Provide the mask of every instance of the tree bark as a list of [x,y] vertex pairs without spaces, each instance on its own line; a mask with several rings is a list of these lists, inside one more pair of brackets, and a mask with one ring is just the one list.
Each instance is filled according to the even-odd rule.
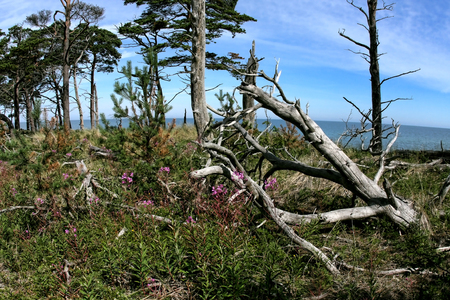
[[376,24],[377,0],[368,0],[368,5],[369,15],[368,22],[370,41],[369,53],[370,61],[370,67],[369,69],[371,77],[372,103],[372,125],[374,129],[373,134],[372,147],[371,152],[376,153],[382,153],[382,119],[381,96],[381,92],[380,75],[378,59],[379,58],[378,51],[378,47],[379,43],[378,38],[378,33]]
[[[259,67],[259,63],[255,56],[255,40],[252,43],[252,48],[250,52],[250,56],[247,63],[246,72],[248,74],[257,74]],[[242,101],[243,110],[248,109],[254,106],[254,100],[252,96],[248,94],[244,94]],[[243,120],[247,122],[250,127],[254,127],[256,114],[257,113],[253,112],[246,115]],[[244,79],[245,83],[256,85],[256,76],[246,75]]]
[[31,130],[34,133],[36,130],[33,117],[32,116],[32,112],[33,108],[32,105],[32,101],[31,96],[27,89],[24,89],[25,98],[26,106],[26,110],[27,126],[27,130]]
[[95,96],[94,89],[95,91],[95,82],[94,80],[97,57],[95,53],[93,54],[92,67],[90,77],[90,91],[91,89],[90,96],[90,115],[91,129],[97,128],[96,127],[96,121],[95,117],[96,113]]
[[193,53],[190,76],[191,82],[191,105],[195,124],[199,138],[202,138],[207,125],[209,121],[209,116],[206,103],[205,82],[205,59],[206,61],[205,46],[206,42],[205,35],[205,0],[192,0],[192,55]]
[[84,130],[84,119],[82,107],[81,102],[79,96],[78,87],[76,77],[76,67],[74,67],[73,70],[73,79],[75,96],[79,112],[80,120],[80,129],[83,130]]
[[94,96],[95,104],[95,128],[98,128],[99,126],[99,118],[98,101],[98,96],[97,91],[95,83],[94,86],[95,98]]
[[20,95],[19,90],[19,85],[21,81],[22,80],[18,77],[16,77],[16,80],[14,84],[14,115],[15,129],[18,130],[20,129],[20,114],[19,99]]
[[64,28],[63,53],[63,86],[62,101],[63,111],[64,125],[64,129],[67,133],[69,131],[71,126],[70,121],[70,101],[69,92],[70,66],[69,62],[70,38],[71,15],[72,9],[77,0],[60,0],[65,9],[64,17],[65,15]]

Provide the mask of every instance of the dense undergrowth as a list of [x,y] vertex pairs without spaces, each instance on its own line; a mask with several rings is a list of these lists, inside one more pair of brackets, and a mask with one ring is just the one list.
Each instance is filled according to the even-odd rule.
[[[450,245],[448,238],[450,215],[448,200],[441,207],[432,199],[449,173],[449,168],[440,166],[423,169],[399,168],[386,174],[394,184],[395,192],[411,199],[427,214],[431,222],[432,233],[425,233],[417,228],[399,228],[383,218],[343,222],[331,225],[299,224],[294,227],[297,233],[320,248],[331,258],[366,270],[359,271],[341,266],[342,275],[334,279],[319,261],[290,241],[261,208],[243,193],[229,201],[237,187],[219,176],[196,181],[189,178],[188,173],[203,166],[208,158],[195,143],[195,129],[188,127],[157,131],[150,137],[137,130],[74,131],[68,136],[62,131],[44,130],[34,135],[16,133],[16,139],[3,138],[1,142],[0,161],[0,299],[300,299],[322,295],[329,299],[448,299],[450,278],[447,255],[434,251],[437,247]],[[298,213],[317,213],[359,205],[348,192],[334,184],[295,173],[282,171],[275,174],[266,185],[277,206]],[[308,145],[297,138],[295,130],[289,126],[278,131],[265,134],[261,140],[283,156],[284,146],[298,159],[321,167],[326,163]],[[362,152],[348,150],[349,155],[360,164],[369,175],[376,172],[375,159]],[[257,179],[259,168],[266,169],[265,163],[259,164],[259,157],[247,155],[246,166],[255,165],[253,176]],[[88,173],[97,181],[92,187],[93,196],[86,198],[86,190],[80,187]],[[416,271],[383,277],[375,272],[408,267]],[[231,136],[227,141],[237,151],[244,146],[237,137]],[[409,158],[411,162],[428,161],[420,152]],[[89,173],[81,172],[73,162],[83,160]],[[106,156],[95,155],[90,149],[91,145],[102,148]],[[165,217],[172,222],[158,220],[153,216]]]

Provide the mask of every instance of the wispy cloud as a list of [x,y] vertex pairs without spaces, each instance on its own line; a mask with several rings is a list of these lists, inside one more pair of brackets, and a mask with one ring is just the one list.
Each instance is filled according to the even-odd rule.
[[[339,36],[338,30],[346,29],[345,33],[356,40],[368,44],[368,35],[366,30],[356,23],[365,24],[365,18],[362,13],[344,1],[324,1],[302,0],[285,2],[281,4],[268,0],[260,0],[257,6],[250,2],[243,2],[238,8],[242,11],[257,18],[259,23],[246,25],[248,34],[246,39],[250,40],[254,39],[265,47],[269,47],[292,62],[299,64],[321,65],[346,70],[367,70],[367,63],[358,56],[344,50],[348,49],[359,51],[358,47],[347,40]],[[450,71],[450,44],[449,40],[450,20],[450,4],[442,1],[437,5],[410,0],[398,1],[392,12],[380,12],[379,17],[394,16],[378,23],[380,39],[379,53],[387,52],[380,59],[381,71],[386,77],[416,69],[421,68],[420,72],[409,78],[421,85],[444,92],[450,92]],[[355,5],[366,6],[365,1],[355,1]]]
[[130,58],[133,57],[137,56],[136,52],[134,51],[129,51],[125,50],[121,52],[122,54],[122,59]]

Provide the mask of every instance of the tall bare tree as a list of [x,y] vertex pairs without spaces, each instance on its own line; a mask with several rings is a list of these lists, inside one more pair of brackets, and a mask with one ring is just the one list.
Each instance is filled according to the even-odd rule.
[[[362,52],[353,52],[360,55],[369,63],[369,70],[371,78],[371,91],[372,101],[371,118],[370,120],[372,124],[372,139],[370,143],[369,150],[371,153],[378,154],[382,152],[383,147],[382,140],[383,136],[382,115],[383,112],[394,100],[382,102],[381,93],[381,84],[387,80],[418,71],[418,70],[407,72],[380,81],[380,70],[378,61],[381,54],[378,53],[378,47],[379,43],[377,25],[378,22],[392,16],[387,16],[377,19],[377,11],[392,11],[395,3],[387,4],[383,1],[382,7],[378,7],[378,0],[367,0],[367,11],[361,7],[354,4],[354,0],[346,0],[350,5],[356,8],[365,16],[367,25],[359,23],[357,24],[366,29],[369,34],[369,45],[356,41],[345,34],[345,30],[338,32],[341,36],[347,39],[356,45],[365,49],[368,53]],[[383,104],[387,104],[385,108],[381,108]]]

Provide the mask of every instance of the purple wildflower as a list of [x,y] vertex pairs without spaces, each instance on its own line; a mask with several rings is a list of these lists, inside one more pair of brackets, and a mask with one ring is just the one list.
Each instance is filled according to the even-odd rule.
[[163,172],[167,172],[168,175],[170,172],[170,168],[168,167],[161,167],[159,171],[161,173]]
[[193,216],[189,216],[186,221],[186,223],[196,223],[196,221],[191,217]]
[[278,186],[276,178],[272,178],[271,180],[267,180],[265,181],[265,185],[264,185],[266,190],[271,189],[271,190],[275,190],[279,187]]
[[221,184],[216,187],[213,186],[212,189],[212,195],[217,199],[221,196],[226,194],[227,192],[226,186],[225,188],[223,184]]
[[133,172],[128,175],[125,171],[125,173],[123,173],[122,178],[122,184],[126,184],[127,183],[131,184],[133,182],[133,178],[132,178],[134,174]]

